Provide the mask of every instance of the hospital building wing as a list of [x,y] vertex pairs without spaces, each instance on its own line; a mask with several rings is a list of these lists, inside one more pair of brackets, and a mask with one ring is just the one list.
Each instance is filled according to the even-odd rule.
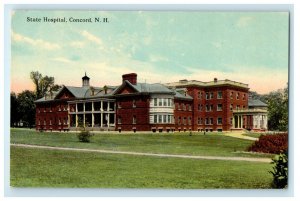
[[82,79],[82,87],[64,86],[58,91],[49,93],[44,97],[35,101],[36,107],[36,129],[49,131],[56,130],[64,131],[71,130],[78,130],[84,126],[87,130],[102,131],[133,131],[172,132],[177,131],[181,132],[188,131],[229,131],[246,129],[251,130],[263,131],[267,130],[267,105],[259,100],[255,100],[248,96],[249,89],[247,84],[242,83],[229,80],[219,80],[216,78],[210,82],[203,82],[195,80],[182,80],[175,82],[162,84],[158,83],[151,84],[137,82],[137,74],[132,73],[122,75],[122,81],[119,86],[112,86],[96,87],[90,86],[89,82],[90,78],[86,74]]

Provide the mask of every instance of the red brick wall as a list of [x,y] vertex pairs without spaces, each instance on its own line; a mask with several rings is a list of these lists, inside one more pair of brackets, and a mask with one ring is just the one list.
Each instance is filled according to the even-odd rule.
[[[174,99],[175,108],[174,109],[175,127],[175,128],[177,131],[179,130],[183,131],[184,129],[189,130],[189,129],[193,129],[193,101],[190,100]],[[189,118],[191,118],[191,122],[189,124]],[[180,119],[180,124],[179,121],[179,117]],[[185,119],[185,124],[184,121],[184,117]],[[191,106],[191,110],[189,109]],[[183,107],[184,105],[185,107],[185,108]]]
[[[196,87],[188,87],[188,94],[193,97],[193,130],[204,129],[211,129],[215,131],[219,129],[226,131],[231,129],[231,124],[232,112],[230,109],[230,105],[232,104],[234,110],[238,104],[242,110],[244,105],[246,109],[248,105],[248,90],[235,87],[222,86],[224,87],[212,87],[208,88],[208,87],[204,88]],[[213,119],[213,124],[205,125],[206,118]],[[209,94],[213,92],[213,99],[206,99],[206,95],[207,91]],[[218,104],[222,104],[222,111],[217,111]],[[210,108],[212,104],[212,111],[206,111],[206,104]],[[217,95],[218,92],[222,92],[222,98],[218,99]],[[222,124],[218,124],[218,118],[222,118]],[[202,124],[198,124],[198,118],[202,119]],[[240,93],[238,101],[236,98],[236,93]],[[199,104],[202,105],[202,110],[198,111]],[[202,93],[202,97],[197,96],[199,92]],[[231,100],[231,92],[233,92],[233,97]]]
[[[146,130],[150,131],[149,116],[149,96],[137,95],[132,95],[134,96],[130,96],[118,97],[116,99],[116,106],[117,104],[116,113],[116,130],[119,130],[120,127],[122,131],[132,131],[135,126],[137,132],[138,131],[146,131]],[[136,118],[136,124],[133,123],[133,119],[134,115]],[[120,125],[117,118],[121,117],[121,123]],[[135,108],[133,105],[133,101],[135,101]]]
[[[46,103],[37,103],[36,106],[36,130],[60,130],[68,128],[67,119],[68,121],[68,113],[67,108],[68,106],[66,101],[56,101],[58,102]],[[60,125],[59,123],[59,119],[61,123]],[[47,124],[44,124],[44,120],[45,122]],[[50,121],[51,119],[51,123],[50,125]]]

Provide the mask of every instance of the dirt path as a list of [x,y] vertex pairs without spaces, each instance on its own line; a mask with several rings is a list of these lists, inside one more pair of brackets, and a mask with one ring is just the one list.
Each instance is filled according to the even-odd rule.
[[224,133],[225,136],[228,136],[237,138],[249,140],[256,141],[259,139],[257,138],[251,137],[243,135],[245,133],[241,132],[233,132],[231,133]]
[[118,151],[108,150],[88,149],[70,148],[62,147],[58,147],[44,146],[38,145],[18,144],[11,144],[11,146],[19,147],[34,148],[56,150],[76,151],[89,152],[106,153],[113,154],[117,154],[136,155],[147,156],[164,157],[183,158],[196,159],[217,160],[224,160],[229,161],[227,160],[236,161],[240,161],[259,162],[270,163],[272,159],[266,158],[259,158],[239,157],[231,157],[211,156],[201,156],[185,155],[169,154],[165,154],[145,153],[138,152]]

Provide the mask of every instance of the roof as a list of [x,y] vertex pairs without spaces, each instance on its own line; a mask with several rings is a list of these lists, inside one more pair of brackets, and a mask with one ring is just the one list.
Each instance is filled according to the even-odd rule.
[[267,104],[258,99],[249,99],[248,102],[248,106],[257,107],[267,107]]
[[[49,94],[44,97],[37,100],[34,102],[45,102],[49,101],[54,100],[57,96],[63,89],[67,89],[68,91],[74,95],[74,97],[78,99],[83,98],[92,98],[103,97],[107,97],[112,95],[116,88],[116,87],[111,86],[107,86],[107,92],[106,94],[104,88],[96,87],[80,87],[68,86],[64,86],[59,90],[55,92],[53,92],[52,97]],[[94,90],[94,95],[92,95],[92,90]]]
[[224,80],[217,80],[208,82],[204,82],[195,80],[189,80],[183,79],[185,80],[181,80],[178,82],[167,83],[164,85],[171,87],[183,87],[192,86],[207,87],[222,86],[226,86],[226,85],[238,87],[248,89],[248,84],[246,84],[239,82],[234,81],[226,79]]

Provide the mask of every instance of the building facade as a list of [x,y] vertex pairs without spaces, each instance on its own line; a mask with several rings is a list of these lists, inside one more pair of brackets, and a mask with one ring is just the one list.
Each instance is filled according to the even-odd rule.
[[181,80],[177,82],[163,84],[157,83],[151,84],[137,82],[137,74],[131,73],[122,76],[122,83],[118,86],[91,87],[89,83],[90,78],[85,75],[82,79],[82,87],[63,86],[59,91],[48,94],[35,102],[36,106],[36,130],[79,130],[82,126],[89,130],[102,131],[150,131],[154,132],[193,131],[227,131],[247,129],[248,130],[267,130],[267,105],[261,101],[249,99],[248,93],[249,89],[247,84],[237,82],[229,80],[217,80],[216,78],[210,82],[204,82],[193,80]]

